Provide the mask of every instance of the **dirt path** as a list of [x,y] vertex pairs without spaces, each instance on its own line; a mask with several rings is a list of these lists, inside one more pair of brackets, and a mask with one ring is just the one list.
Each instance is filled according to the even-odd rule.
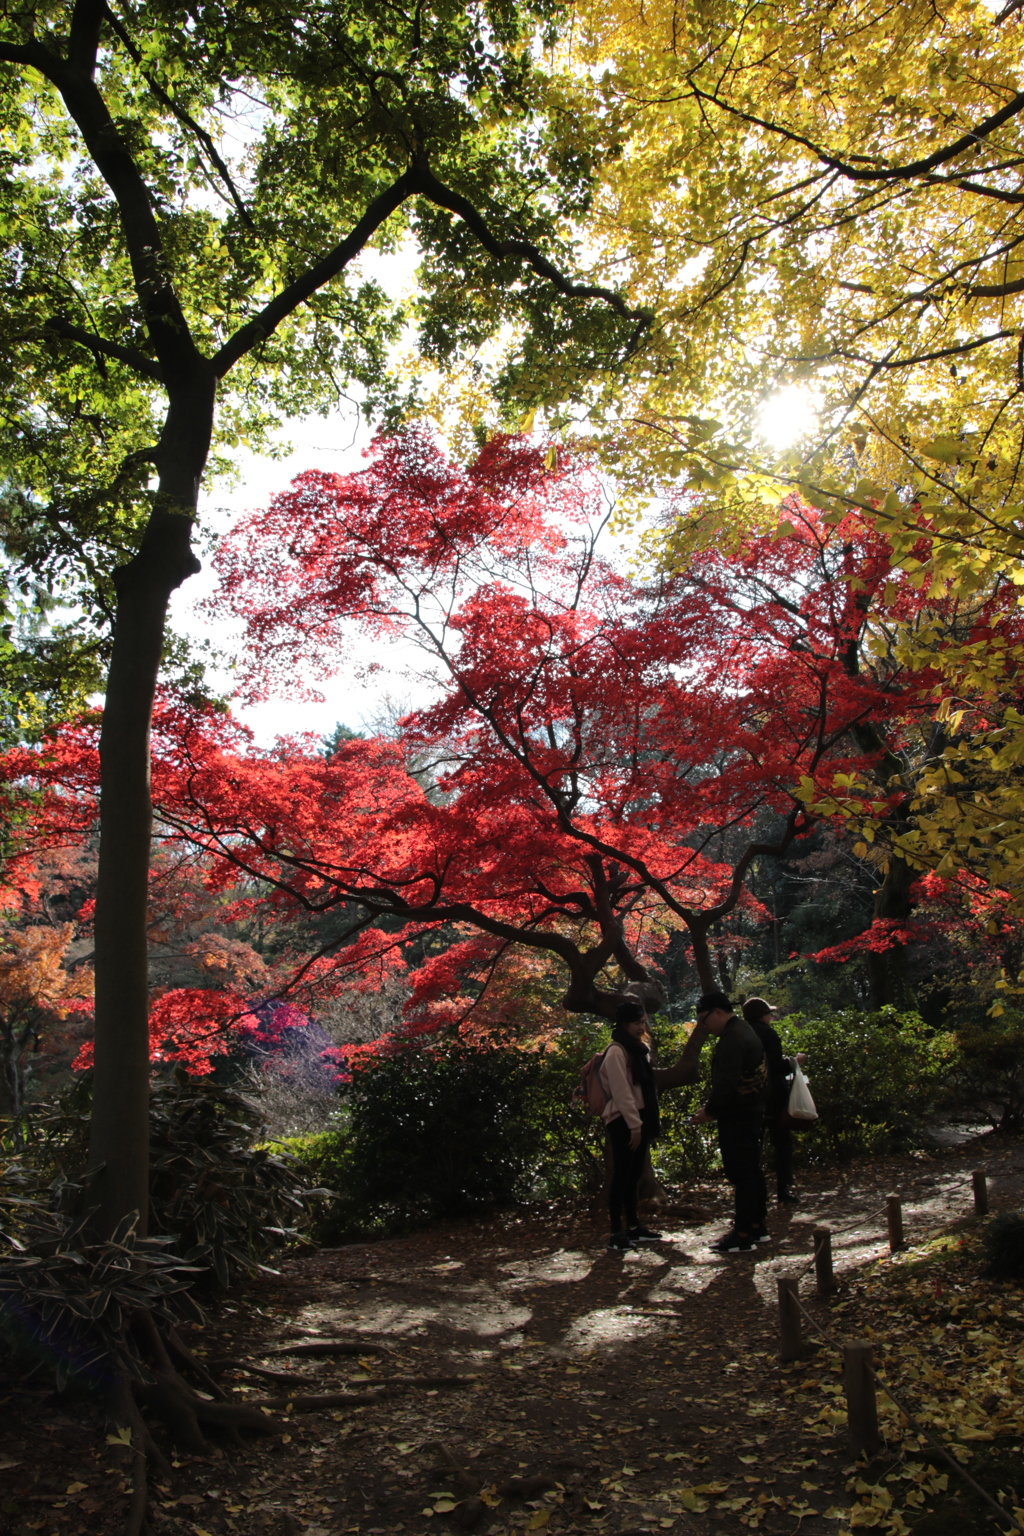
[[[604,1251],[604,1225],[582,1208],[545,1208],[489,1222],[299,1257],[220,1307],[193,1341],[211,1362],[229,1359],[307,1379],[286,1387],[224,1366],[224,1380],[257,1402],[268,1395],[366,1391],[387,1376],[471,1377],[456,1385],[409,1384],[385,1401],[312,1413],[283,1412],[283,1435],[243,1450],[178,1460],[173,1482],[158,1490],[155,1532],[279,1536],[385,1536],[450,1530],[475,1513],[474,1531],[629,1532],[835,1532],[850,1502],[846,1440],[833,1400],[840,1391],[837,1364],[822,1357],[813,1371],[777,1363],[776,1277],[808,1263],[811,1225],[831,1226],[837,1272],[849,1274],[885,1252],[884,1195],[899,1188],[910,1243],[970,1213],[970,1169],[988,1166],[993,1208],[1021,1204],[1024,1147],[992,1144],[805,1181],[808,1199],[793,1215],[772,1215],[774,1242],[755,1255],[720,1259],[706,1249],[728,1212],[720,1183],[688,1193],[708,1221],[670,1214],[661,1224],[667,1241],[626,1256]],[[124,1487],[91,1413],[8,1385],[0,1434],[0,1532],[117,1532]],[[388,1342],[386,1355],[331,1358],[271,1355],[285,1344],[339,1338]],[[800,1293],[814,1310],[813,1276],[806,1268]]]

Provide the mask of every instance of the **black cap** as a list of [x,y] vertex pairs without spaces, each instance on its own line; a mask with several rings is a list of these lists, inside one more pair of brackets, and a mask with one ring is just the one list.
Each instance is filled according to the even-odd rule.
[[774,1007],[764,999],[759,997],[750,997],[743,1004],[742,1010],[744,1018],[749,1022],[754,1022],[763,1018],[775,1011]]
[[640,1002],[629,1000],[621,1003],[616,1007],[615,1020],[615,1025],[625,1025],[645,1017],[647,1011]]
[[722,991],[709,991],[701,996],[696,1005],[697,1014],[707,1013],[716,1009],[722,1009],[728,1013],[732,1013],[732,1002]]

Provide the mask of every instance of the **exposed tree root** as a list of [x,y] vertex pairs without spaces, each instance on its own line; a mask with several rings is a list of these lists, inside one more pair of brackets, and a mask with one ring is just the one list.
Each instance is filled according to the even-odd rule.
[[557,1489],[558,1485],[555,1479],[545,1474],[538,1474],[527,1477],[513,1477],[499,1485],[496,1490],[500,1497],[513,1497],[523,1499],[532,1499],[542,1492]]
[[267,1350],[262,1357],[267,1358],[285,1355],[301,1355],[312,1356],[347,1355],[356,1357],[368,1354],[379,1354],[388,1352],[388,1346],[378,1343],[363,1343],[351,1341],[324,1340],[321,1341],[300,1342]]
[[317,1383],[313,1378],[289,1373],[271,1370],[240,1361],[221,1359],[213,1363],[217,1370],[233,1369],[287,1386],[313,1386]]
[[227,1401],[229,1397],[203,1364],[194,1355],[181,1338],[177,1330],[172,1326],[167,1329],[166,1340],[169,1351],[189,1370],[198,1378],[208,1392],[217,1400]]
[[294,1412],[315,1412],[323,1409],[347,1406],[366,1406],[386,1400],[399,1394],[388,1390],[379,1390],[374,1392],[362,1393],[352,1393],[342,1392],[311,1396],[282,1397],[264,1400],[257,1406]]
[[378,1389],[362,1393],[339,1392],[306,1397],[286,1396],[262,1400],[256,1407],[300,1412],[347,1405],[365,1405],[383,1400],[413,1387],[438,1388],[458,1388],[472,1385],[479,1379],[474,1375],[452,1376],[400,1376],[386,1378],[372,1385]]
[[478,1480],[471,1477],[463,1468],[446,1445],[440,1441],[430,1441],[426,1448],[435,1451],[438,1455],[443,1466],[444,1471],[451,1474],[460,1493],[467,1495],[475,1495],[478,1491],[479,1485]]
[[[124,1536],[147,1536],[148,1468],[154,1465],[163,1475],[170,1475],[170,1465],[155,1442],[141,1410],[159,1419],[177,1444],[200,1456],[209,1452],[208,1430],[241,1446],[243,1430],[264,1435],[280,1432],[280,1424],[255,1406],[231,1401],[203,1364],[198,1361],[172,1326],[162,1333],[151,1313],[142,1309],[133,1316],[130,1329],[152,1378],[143,1384],[121,1375],[112,1385],[109,1398],[110,1416],[124,1437],[125,1453],[130,1459],[132,1484]],[[189,1371],[200,1381],[204,1395],[191,1388],[181,1371]]]

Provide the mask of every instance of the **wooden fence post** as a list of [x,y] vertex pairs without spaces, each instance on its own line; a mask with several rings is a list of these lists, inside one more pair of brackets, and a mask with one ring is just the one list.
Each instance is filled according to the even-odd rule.
[[900,1196],[895,1194],[887,1197],[886,1204],[888,1235],[890,1252],[895,1253],[903,1248],[904,1242],[901,1200]]
[[778,1293],[781,1349],[780,1354],[783,1362],[801,1358],[803,1354],[801,1316],[797,1300],[799,1283],[798,1277],[779,1277],[777,1281]]
[[812,1232],[817,1292],[818,1296],[829,1296],[836,1288],[836,1283],[834,1278],[830,1228],[813,1228]]
[[870,1343],[854,1342],[843,1345],[844,1390],[847,1404],[847,1421],[851,1450],[855,1456],[865,1453],[872,1458],[880,1448],[875,1387],[872,1369],[873,1347]]
[[987,1215],[989,1211],[989,1205],[986,1174],[984,1170],[974,1170],[972,1174],[973,1193],[975,1214],[981,1216]]

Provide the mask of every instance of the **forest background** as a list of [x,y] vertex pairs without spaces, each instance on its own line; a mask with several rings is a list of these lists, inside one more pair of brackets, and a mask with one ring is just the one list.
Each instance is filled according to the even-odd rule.
[[[749,5],[386,7],[112,7],[84,0],[3,17],[4,97],[4,907],[0,988],[4,1100],[12,1151],[33,1140],[31,1104],[76,1069],[91,1100],[88,1140],[61,1130],[65,1174],[89,1178],[84,1231],[92,1243],[168,1229],[149,1175],[153,1103],[205,1103],[202,1080],[264,1088],[278,1134],[322,1133],[299,1150],[342,1196],[335,1229],[417,1220],[542,1188],[578,1187],[594,1168],[593,1136],[563,1107],[570,1081],[623,996],[642,996],[671,1055],[701,989],[767,994],[788,1018],[789,1042],[812,1047],[827,1125],[816,1156],[849,1156],[912,1139],[940,1102],[1018,1130],[1024,1106],[1022,979],[1021,451],[1023,368],[1019,5]],[[169,597],[199,566],[192,546],[200,486],[297,415],[332,412],[353,388],[379,435],[366,469],[342,476],[313,470],[218,540],[209,610],[240,625],[239,698],[317,692],[358,646],[421,656],[425,701],[364,729],[257,745],[205,677],[203,651],[165,627]],[[430,1104],[480,1133],[478,1154],[396,1205]],[[686,1128],[683,1095],[661,1153],[666,1177],[707,1169],[712,1149]],[[374,281],[373,255],[400,247],[416,261],[415,289],[401,302]],[[789,442],[763,428],[780,409],[800,418]],[[233,1240],[237,1257],[258,1250],[261,1217]]]

